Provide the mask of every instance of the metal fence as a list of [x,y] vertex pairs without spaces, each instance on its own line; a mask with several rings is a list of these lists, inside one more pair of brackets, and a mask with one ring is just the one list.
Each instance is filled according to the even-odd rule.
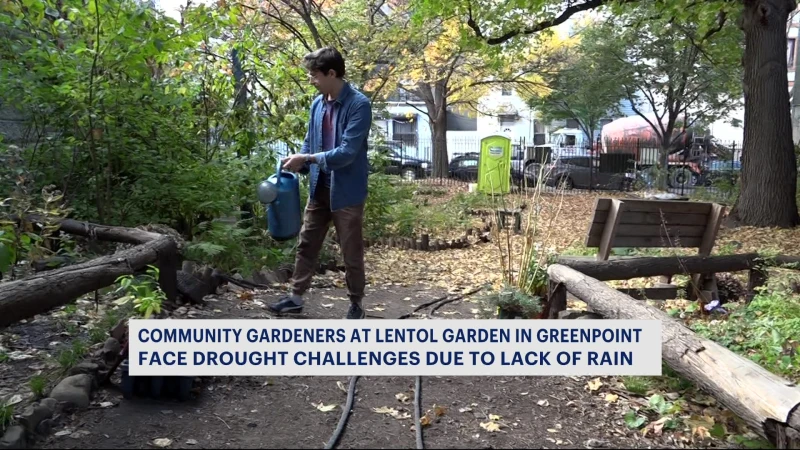
[[[637,141],[594,142],[591,147],[570,145],[566,143],[548,144],[534,144],[522,139],[511,140],[511,158],[510,177],[515,188],[530,188],[540,182],[545,190],[565,189],[569,191],[625,191],[657,188],[661,177],[666,177],[667,187],[670,192],[683,196],[693,195],[723,197],[733,196],[738,184],[741,166],[741,144],[734,142],[724,143],[706,140],[670,150],[666,172],[657,170],[659,159],[663,159],[660,149],[652,143]],[[370,141],[370,152],[372,157],[379,155],[381,162],[372,169],[399,176],[409,181],[442,185],[478,183],[482,141],[476,137],[459,137],[447,138],[447,167],[434,168],[434,146],[431,140]],[[282,155],[292,153],[295,146],[282,145],[272,148]]]

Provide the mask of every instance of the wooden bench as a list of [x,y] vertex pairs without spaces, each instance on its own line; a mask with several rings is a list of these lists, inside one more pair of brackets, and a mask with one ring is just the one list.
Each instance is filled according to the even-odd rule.
[[[601,198],[596,200],[593,215],[585,240],[585,246],[589,248],[598,248],[597,260],[604,261],[609,259],[612,248],[698,248],[698,256],[708,256],[713,248],[725,211],[725,206],[714,203],[665,200],[621,199]],[[692,274],[694,284],[708,300],[716,297],[716,284],[714,275]],[[693,288],[688,294],[691,299],[696,298],[696,292]],[[662,278],[662,282],[669,284],[671,280]]]

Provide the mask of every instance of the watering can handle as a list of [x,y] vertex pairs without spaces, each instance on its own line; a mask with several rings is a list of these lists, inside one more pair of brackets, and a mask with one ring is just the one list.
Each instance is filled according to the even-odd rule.
[[277,162],[276,173],[276,186],[278,187],[280,186],[281,176],[282,166],[282,162],[279,158]]

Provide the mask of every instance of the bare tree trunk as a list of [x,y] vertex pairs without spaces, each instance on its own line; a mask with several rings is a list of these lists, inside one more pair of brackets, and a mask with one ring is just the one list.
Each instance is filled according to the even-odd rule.
[[446,136],[448,123],[447,118],[447,108],[446,85],[444,81],[438,81],[429,92],[429,95],[425,99],[429,119],[433,148],[433,156],[432,160],[433,168],[433,177],[440,178],[447,178],[449,162]]
[[441,178],[447,177],[448,173],[448,167],[449,163],[446,134],[447,126],[447,118],[446,114],[442,114],[436,121],[431,123],[433,142],[433,176]]
[[793,146],[786,57],[787,40],[785,28],[789,13],[796,8],[796,0],[745,0],[740,26],[745,34],[744,75],[745,122],[740,195],[731,212],[731,218],[742,225],[762,227],[793,227],[800,223],[796,201],[797,171]]

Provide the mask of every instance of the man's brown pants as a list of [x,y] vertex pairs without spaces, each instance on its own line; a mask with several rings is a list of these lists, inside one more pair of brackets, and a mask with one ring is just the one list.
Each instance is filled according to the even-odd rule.
[[292,281],[292,290],[295,295],[302,295],[307,291],[317,268],[319,256],[332,219],[337,234],[346,269],[346,283],[351,301],[360,301],[364,295],[365,284],[364,251],[362,232],[364,205],[353,206],[334,211],[330,211],[330,190],[321,184],[316,187],[315,198],[310,198],[306,207],[303,226],[299,238],[299,242]]

